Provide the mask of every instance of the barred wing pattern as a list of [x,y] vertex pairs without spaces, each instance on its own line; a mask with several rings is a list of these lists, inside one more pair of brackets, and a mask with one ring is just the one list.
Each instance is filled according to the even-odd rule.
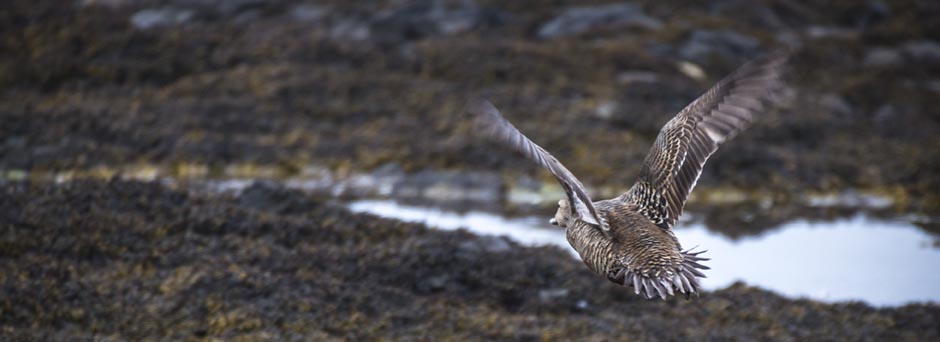
[[499,111],[488,101],[481,99],[471,99],[464,110],[473,117],[474,126],[477,131],[494,140],[521,153],[551,172],[561,184],[565,191],[571,208],[571,216],[598,227],[605,235],[609,236],[609,227],[605,219],[598,214],[591,200],[580,181],[552,155],[541,147],[530,140],[502,116]]
[[711,88],[681,111],[663,127],[643,163],[637,183],[623,195],[622,199],[638,206],[640,211],[655,224],[666,229],[671,228],[677,221],[688,195],[694,187],[708,158],[725,142],[750,125],[755,115],[765,110],[765,105],[781,85],[780,78],[784,64],[789,55],[787,52],[777,52],[743,66]]

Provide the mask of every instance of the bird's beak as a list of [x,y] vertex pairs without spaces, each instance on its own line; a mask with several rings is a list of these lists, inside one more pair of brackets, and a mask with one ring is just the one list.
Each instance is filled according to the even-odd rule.
[[557,222],[555,218],[553,218],[549,220],[549,223],[553,225],[557,225]]

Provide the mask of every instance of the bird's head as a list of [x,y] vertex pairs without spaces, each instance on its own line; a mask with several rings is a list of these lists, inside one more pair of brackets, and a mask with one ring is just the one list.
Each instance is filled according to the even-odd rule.
[[566,228],[571,218],[570,215],[571,211],[570,208],[569,203],[566,199],[562,199],[558,201],[558,208],[553,218],[549,221],[551,224]]

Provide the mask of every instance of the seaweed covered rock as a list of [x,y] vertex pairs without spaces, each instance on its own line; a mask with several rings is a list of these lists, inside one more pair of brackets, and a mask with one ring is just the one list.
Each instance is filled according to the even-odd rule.
[[250,188],[239,198],[232,195],[205,195],[170,189],[158,183],[114,181],[85,181],[56,184],[5,183],[0,191],[0,340],[50,340],[100,338],[124,340],[198,340],[219,338],[227,340],[423,339],[549,339],[599,341],[626,337],[632,340],[874,339],[923,341],[939,338],[940,308],[934,305],[911,305],[900,308],[875,309],[863,304],[822,304],[806,300],[791,300],[740,284],[705,294],[697,300],[646,301],[615,285],[601,281],[568,253],[554,247],[528,248],[501,238],[475,236],[462,231],[435,231],[413,224],[353,213],[303,193],[263,183]]
[[[280,0],[214,0],[82,1],[80,6],[63,6],[57,1],[9,0],[0,15],[0,29],[7,47],[0,57],[0,172],[75,172],[145,163],[169,168],[198,163],[213,172],[237,164],[253,164],[296,172],[313,163],[338,174],[367,172],[396,161],[407,172],[434,169],[507,172],[507,178],[536,174],[536,168],[509,151],[493,151],[473,136],[457,134],[468,126],[458,113],[467,96],[485,94],[528,134],[537,137],[587,183],[608,189],[632,184],[637,170],[596,166],[637,164],[649,148],[648,140],[673,114],[740,63],[789,42],[804,46],[791,62],[789,104],[759,121],[707,167],[701,187],[736,187],[773,193],[859,189],[903,195],[906,209],[932,215],[940,208],[940,177],[935,161],[940,159],[940,121],[936,116],[938,30],[931,26],[940,12],[930,1],[775,3],[728,1],[705,4],[657,2],[568,6],[546,1],[431,0],[410,2],[340,1],[298,4]],[[581,146],[617,146],[589,151]]]

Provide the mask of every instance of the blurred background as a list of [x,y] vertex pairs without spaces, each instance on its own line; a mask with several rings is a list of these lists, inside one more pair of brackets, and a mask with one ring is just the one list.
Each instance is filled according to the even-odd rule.
[[[343,339],[672,339],[939,338],[940,264],[940,3],[934,1],[583,1],[424,0],[420,1],[148,0],[7,1],[0,5],[0,317],[0,337],[21,338],[320,340]],[[474,136],[461,109],[468,96],[486,96],[525,133],[565,163],[597,199],[619,195],[633,184],[642,160],[661,126],[685,105],[744,62],[786,46],[800,46],[790,63],[780,106],[760,116],[753,127],[722,147],[709,161],[676,232],[683,244],[710,250],[708,291],[698,301],[646,301],[590,273],[568,249],[563,231],[546,224],[563,192],[550,175],[519,155]]]

